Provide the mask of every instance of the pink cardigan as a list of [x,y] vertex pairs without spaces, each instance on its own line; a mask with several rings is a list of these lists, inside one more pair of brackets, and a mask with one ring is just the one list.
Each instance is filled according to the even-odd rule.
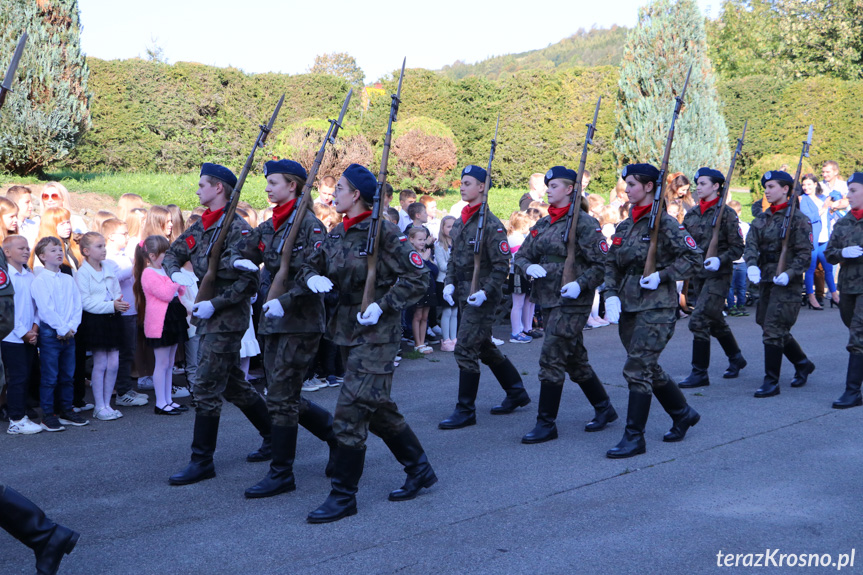
[[167,309],[169,304],[176,295],[183,295],[186,288],[175,283],[168,277],[149,267],[144,269],[141,279],[141,286],[146,299],[146,304],[144,324],[144,333],[147,338],[161,338]]

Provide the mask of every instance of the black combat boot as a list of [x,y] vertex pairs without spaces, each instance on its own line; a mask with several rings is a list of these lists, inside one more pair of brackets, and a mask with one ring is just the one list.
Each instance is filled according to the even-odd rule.
[[617,413],[611,404],[608,396],[601,381],[591,368],[591,376],[583,382],[578,382],[578,384],[595,411],[595,415],[593,419],[585,425],[584,431],[588,432],[594,432],[602,430],[610,423],[615,421],[619,418]]
[[404,501],[414,499],[423,488],[429,488],[437,482],[437,478],[419,441],[410,427],[406,426],[404,430],[394,436],[384,438],[384,442],[396,458],[404,467],[407,477],[403,486],[399,489],[392,491],[389,495],[389,501]]
[[710,341],[706,340],[694,339],[692,347],[692,358],[691,363],[692,369],[690,375],[681,381],[679,385],[680,388],[693,388],[709,386],[708,368],[710,361]]
[[627,414],[627,422],[623,437],[618,444],[607,452],[607,458],[618,459],[629,458],[646,452],[646,444],[644,438],[644,431],[648,417],[652,398],[651,394],[642,393],[630,390]]
[[216,447],[220,417],[196,414],[192,445],[192,453],[189,465],[183,470],[169,478],[169,484],[174,485],[187,485],[215,477],[215,470],[213,460],[213,455]]
[[272,425],[272,460],[267,475],[255,485],[245,490],[245,498],[265,498],[296,490],[293,468],[296,452],[297,434],[298,428],[294,426],[284,426]]
[[815,369],[815,364],[809,360],[801,348],[799,343],[790,335],[786,342],[783,350],[785,355],[795,367],[795,374],[790,385],[795,388],[804,386],[807,383],[808,377]]
[[762,398],[774,396],[780,394],[779,379],[783,355],[783,347],[765,344],[764,349],[765,376],[762,386],[755,392],[754,397],[758,398]]
[[241,409],[242,412],[258,431],[262,438],[262,444],[258,449],[248,454],[246,460],[249,462],[261,462],[270,460],[272,458],[271,437],[271,418],[264,398],[259,396],[257,400],[250,406]]
[[531,401],[525,389],[520,375],[518,371],[508,358],[505,357],[503,361],[493,366],[489,366],[492,372],[502,387],[506,392],[506,396],[500,405],[493,407],[490,412],[492,414],[508,414],[513,412],[516,408],[528,405]]
[[444,430],[461,428],[476,424],[475,405],[475,401],[478,390],[480,374],[460,370],[459,375],[459,383],[458,400],[456,408],[452,415],[448,418],[440,422],[438,428]]
[[324,503],[306,517],[308,523],[326,523],[332,522],[357,514],[356,497],[359,481],[362,475],[366,450],[365,446],[358,448],[349,447],[339,444],[336,450],[335,464],[331,484],[331,491]]
[[861,382],[863,382],[863,355],[859,354],[851,353],[849,357],[846,380],[846,387],[845,391],[837,401],[833,402],[832,407],[836,409],[844,409],[863,405],[863,396],[861,396]]
[[555,422],[559,409],[563,389],[563,385],[545,382],[541,382],[541,386],[538,409],[537,422],[533,430],[524,435],[521,441],[525,444],[535,444],[550,441],[558,438],[558,433]]
[[308,408],[299,414],[299,424],[305,428],[317,438],[327,443],[329,447],[329,456],[325,471],[326,477],[331,477],[334,463],[335,452],[337,445],[335,434],[332,427],[333,421],[332,415],[323,407],[311,401],[308,401]]
[[683,440],[689,428],[697,424],[700,420],[700,414],[687,403],[684,395],[670,377],[666,375],[666,384],[654,388],[654,394],[667,413],[671,416],[673,423],[672,428],[663,437],[664,442],[678,442]]
[[722,377],[726,379],[730,379],[737,378],[741,370],[746,367],[747,362],[743,356],[734,336],[731,332],[723,337],[717,338],[730,363]]
[[64,555],[69,554],[76,547],[80,534],[50,520],[38,506],[12,488],[0,485],[0,526],[25,545],[35,552],[37,575],[56,575]]

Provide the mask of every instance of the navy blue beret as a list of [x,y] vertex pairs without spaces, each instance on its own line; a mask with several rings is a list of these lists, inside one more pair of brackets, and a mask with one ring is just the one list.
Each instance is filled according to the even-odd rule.
[[620,176],[625,179],[627,177],[633,175],[638,175],[645,176],[654,181],[658,180],[660,173],[657,168],[650,164],[642,163],[644,164],[631,164],[624,167]]
[[764,174],[761,179],[762,187],[766,187],[766,183],[770,181],[776,181],[786,183],[790,186],[793,185],[793,177],[789,174],[787,172],[775,170],[776,171],[769,171]]
[[304,179],[307,179],[307,171],[297,162],[286,159],[275,161],[269,161],[265,163],[264,170],[264,177],[268,176],[272,174],[288,174],[297,176]]
[[863,172],[856,172],[851,175],[851,177],[847,180],[847,184],[857,183],[859,184],[863,184]]
[[566,179],[575,182],[577,179],[577,172],[562,166],[551,167],[545,175],[544,181],[546,186],[547,186],[550,180],[557,179]]
[[351,164],[342,174],[354,187],[360,191],[361,196],[368,204],[372,204],[377,186],[377,180],[373,173],[365,167],[358,164]]
[[213,177],[219,179],[233,188],[237,183],[237,178],[232,171],[225,167],[214,163],[204,163],[202,165],[200,175]]
[[485,183],[487,175],[487,171],[479,166],[473,165],[467,165],[462,171],[461,175],[462,179],[466,174],[474,178],[480,182]]
[[697,183],[698,178],[704,176],[712,178],[721,182],[725,182],[725,177],[720,171],[707,167],[702,167],[697,170],[694,179]]

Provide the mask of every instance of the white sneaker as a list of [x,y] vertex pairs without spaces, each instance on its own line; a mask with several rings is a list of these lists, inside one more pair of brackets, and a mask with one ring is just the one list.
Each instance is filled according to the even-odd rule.
[[500,346],[504,344],[504,341],[500,339],[498,339],[492,336],[492,338],[491,339],[493,344],[497,346]]
[[148,404],[149,397],[145,394],[139,393],[133,390],[130,390],[122,396],[118,396],[115,401],[117,405],[130,406],[144,406]]
[[137,384],[138,390],[153,390],[154,386],[152,376],[146,376],[144,377],[138,378]]
[[7,432],[8,434],[15,435],[19,434],[26,435],[39,433],[42,431],[42,427],[38,424],[34,423],[25,415],[22,419],[17,421],[11,420]]
[[185,398],[190,397],[190,393],[188,389],[189,388],[177,386],[172,386],[172,398]]
[[172,371],[173,375],[181,375],[185,374],[185,369],[181,367],[177,366],[174,366]]
[[94,412],[93,417],[98,420],[103,421],[111,421],[117,419],[112,408],[106,407]]
[[[116,419],[122,418],[123,416],[122,412],[118,411],[120,410],[112,409],[113,413],[114,414]],[[109,406],[107,409],[111,409]]]
[[309,392],[316,391],[322,388],[327,386],[327,384],[323,383],[319,380],[315,378],[311,378],[305,381],[304,381],[302,386],[301,391],[305,391]]
[[73,412],[76,413],[80,413],[84,411],[94,410],[94,404],[89,403],[85,403],[85,405],[81,407],[73,407]]

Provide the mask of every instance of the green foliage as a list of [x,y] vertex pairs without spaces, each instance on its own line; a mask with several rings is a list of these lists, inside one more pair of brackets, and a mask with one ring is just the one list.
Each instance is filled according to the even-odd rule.
[[322,74],[335,76],[344,79],[350,84],[358,88],[362,87],[365,76],[364,73],[358,65],[355,58],[346,53],[340,53],[336,52],[317,55],[309,72],[313,74]]
[[[311,167],[330,126],[330,121],[312,118],[293,123],[285,128],[277,137],[276,155],[281,158],[288,158],[299,162],[308,172]],[[338,177],[352,162],[368,166],[373,158],[372,148],[365,136],[358,132],[357,126],[347,126],[340,130],[335,144],[328,144],[317,175],[318,181],[327,176]]]
[[67,156],[83,132],[90,127],[89,93],[88,82],[89,70],[80,49],[78,4],[76,0],[44,0],[38,1],[0,0],[0,54],[11,55],[21,34],[26,31],[29,36],[11,92],[8,96],[0,120],[0,168],[20,174],[28,174],[40,171],[43,166]]

